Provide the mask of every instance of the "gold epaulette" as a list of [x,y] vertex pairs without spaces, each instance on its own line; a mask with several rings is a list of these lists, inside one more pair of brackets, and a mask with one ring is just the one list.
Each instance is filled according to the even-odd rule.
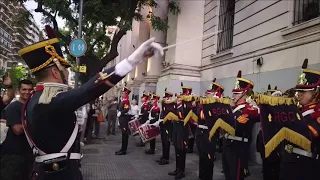
[[162,102],[165,104],[169,104],[176,103],[176,99],[171,99],[173,100],[163,100]]
[[297,105],[297,99],[295,98],[291,98],[275,96],[271,96],[260,94],[254,97],[256,98],[257,104],[267,104],[272,106],[281,105],[293,105],[291,104]]
[[184,101],[189,102],[194,100],[194,96],[190,95],[181,95],[181,97],[180,98]]
[[217,103],[215,102],[226,104],[230,104],[231,102],[230,98],[224,98],[226,97],[222,98],[218,98],[212,97],[210,98],[201,98],[200,101],[201,104],[208,104]]

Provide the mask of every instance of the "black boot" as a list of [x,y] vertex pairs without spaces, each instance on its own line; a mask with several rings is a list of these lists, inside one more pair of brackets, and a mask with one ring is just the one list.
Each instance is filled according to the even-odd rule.
[[115,151],[115,155],[125,155],[126,153],[127,148],[128,144],[128,139],[129,137],[127,133],[123,131],[122,134],[122,145],[120,150],[116,152]]
[[179,168],[177,168],[177,173],[174,179],[177,180],[181,179],[185,177],[185,166],[186,156],[186,152],[187,151],[183,150],[179,152]]
[[179,158],[178,151],[179,150],[175,149],[175,155],[176,159],[175,157],[176,165],[175,169],[176,168],[173,172],[169,172],[168,175],[172,176],[176,176],[178,172],[179,164]]
[[122,150],[120,150],[116,152],[115,151],[115,155],[126,155],[126,151]]
[[163,160],[163,156],[162,158],[161,156],[159,160],[156,160],[157,163],[159,163]]
[[162,159],[159,163],[159,165],[165,165],[169,164],[169,160],[165,159]]
[[146,150],[145,149],[145,154],[152,155],[150,154],[155,154],[155,151],[150,149]]
[[179,180],[185,177],[185,174],[183,170],[178,169],[177,173],[174,179],[177,180]]
[[154,139],[150,141],[150,149],[145,151],[145,154],[155,154],[155,149],[156,139]]

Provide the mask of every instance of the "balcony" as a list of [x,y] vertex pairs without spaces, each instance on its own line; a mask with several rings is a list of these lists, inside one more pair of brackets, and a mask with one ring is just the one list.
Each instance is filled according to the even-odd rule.
[[2,1],[0,3],[0,7],[2,7],[7,10],[9,10],[8,6]]
[[0,51],[11,52],[11,48],[7,45],[3,43],[0,42]]
[[2,15],[8,19],[8,20],[12,20],[11,19],[8,15],[9,13],[8,9],[7,11],[3,10],[1,12],[0,10],[1,14]]
[[3,24],[3,29],[5,29],[7,31],[11,30],[13,33],[14,30],[13,29],[2,17],[5,17],[3,16],[0,18],[0,24]]
[[22,49],[22,47],[24,47],[26,43],[25,42],[20,40],[21,39],[16,38],[14,41],[15,46],[19,47],[18,48]]

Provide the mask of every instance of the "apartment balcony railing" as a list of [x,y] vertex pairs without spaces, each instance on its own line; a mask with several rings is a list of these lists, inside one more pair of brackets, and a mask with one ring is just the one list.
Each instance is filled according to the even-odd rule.
[[7,10],[9,9],[7,5],[2,1],[0,1],[0,7],[2,7]]
[[14,29],[2,18],[0,18],[0,25],[1,23],[5,26],[2,27],[7,31],[12,30],[10,31],[14,31]]
[[5,11],[1,10],[3,11],[0,11],[2,13],[0,14],[4,16],[8,19],[11,20],[11,18],[7,15],[9,14],[9,10]]

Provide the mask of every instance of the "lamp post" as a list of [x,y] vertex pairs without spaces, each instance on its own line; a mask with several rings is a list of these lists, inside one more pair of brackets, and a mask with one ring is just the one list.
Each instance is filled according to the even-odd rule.
[[[78,26],[79,24],[78,30],[78,34],[77,38],[80,39],[82,38],[82,24],[83,8],[83,0],[80,0],[79,13]],[[78,88],[79,82],[79,71],[80,59],[78,56],[76,59],[76,67],[77,69],[75,73],[75,88]]]

